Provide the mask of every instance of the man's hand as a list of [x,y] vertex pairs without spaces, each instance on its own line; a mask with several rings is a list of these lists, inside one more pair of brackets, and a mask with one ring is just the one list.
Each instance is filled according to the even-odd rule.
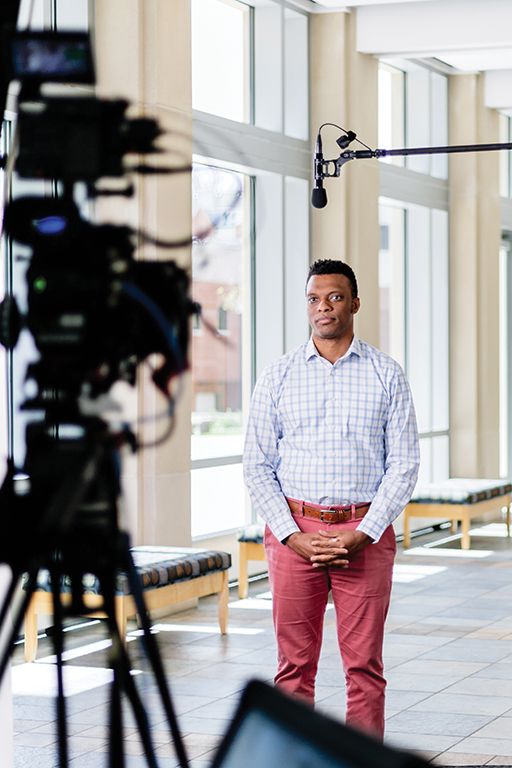
[[344,531],[329,531],[321,530],[316,534],[312,534],[311,545],[315,553],[309,558],[315,568],[328,566],[348,567],[351,557],[370,543],[372,539],[364,533],[356,530],[343,532]]
[[[348,560],[344,557],[348,552],[339,541],[341,534],[332,534],[332,536],[336,536],[336,542],[331,538],[331,534],[326,531],[319,531],[321,532],[309,533],[297,532],[290,535],[286,540],[286,546],[288,546],[295,552],[305,559],[313,563],[315,567],[319,567],[323,565],[337,565],[341,567],[348,567]],[[327,558],[318,562],[314,559],[320,556]],[[320,534],[324,534],[330,539],[319,539]],[[330,562],[334,556],[337,562]],[[328,557],[326,557],[329,550],[332,554]]]

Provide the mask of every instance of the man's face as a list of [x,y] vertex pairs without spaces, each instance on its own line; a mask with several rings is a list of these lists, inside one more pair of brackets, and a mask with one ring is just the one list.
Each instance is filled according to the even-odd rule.
[[337,339],[353,332],[353,316],[358,311],[360,304],[358,298],[353,298],[350,281],[345,275],[335,274],[312,275],[307,284],[306,293],[308,319],[313,331],[313,336],[319,339]]

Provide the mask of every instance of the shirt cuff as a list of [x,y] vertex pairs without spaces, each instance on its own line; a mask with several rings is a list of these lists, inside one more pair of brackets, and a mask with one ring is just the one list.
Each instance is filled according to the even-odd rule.
[[300,529],[292,522],[290,526],[290,528],[283,536],[282,532],[279,537],[281,544],[286,545],[286,540],[291,534],[300,532]]

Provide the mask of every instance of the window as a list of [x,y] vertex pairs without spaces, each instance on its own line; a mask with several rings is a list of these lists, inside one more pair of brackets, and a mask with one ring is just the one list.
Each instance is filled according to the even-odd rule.
[[[0,346],[0,375],[7,384],[7,403],[0,404],[0,415],[6,414],[3,424],[7,423],[7,444],[1,446],[14,460],[17,466],[23,465],[25,453],[25,433],[28,422],[40,418],[42,414],[32,411],[20,411],[21,404],[26,399],[25,382],[27,366],[39,356],[32,337],[28,330],[23,330],[14,350],[4,353]],[[66,29],[87,30],[89,22],[89,0],[80,0],[70,3],[59,0],[21,0],[17,26],[21,28],[42,29]],[[2,267],[1,285],[7,293],[14,296],[21,312],[26,312],[27,292],[25,275],[32,250],[28,247],[2,239],[1,247]],[[51,197],[55,192],[55,185],[48,181],[21,178],[14,172],[8,194],[14,198],[26,195]],[[5,121],[2,133],[2,153],[10,153],[14,132],[15,114],[11,119]],[[3,194],[3,174],[0,174]],[[6,201],[0,199],[2,209]]]
[[[507,151],[499,152],[500,174],[500,193],[502,197],[508,198],[512,198],[512,161],[511,152]],[[512,141],[512,120],[508,115],[499,114],[499,133],[500,131],[499,141],[503,143],[508,143]]]
[[[410,61],[404,61],[395,67],[385,63],[379,64],[379,142],[380,148],[388,149],[406,147],[418,147],[443,146],[448,144],[448,120],[447,81],[446,77]],[[448,176],[448,162],[446,154],[432,155],[425,154],[402,157],[383,158],[383,162],[389,162],[417,172],[444,179]]]
[[308,21],[305,15],[285,7],[284,12],[284,50],[285,54],[284,73],[284,96],[285,100],[284,125],[284,131],[286,135],[297,138],[307,140],[309,135],[308,121]]
[[193,248],[193,296],[203,307],[203,319],[193,326],[192,497],[192,536],[206,538],[244,526],[252,516],[242,477],[243,424],[255,379],[269,362],[308,338],[307,318],[301,300],[309,257],[309,207],[311,160],[309,141],[308,46],[308,15],[283,0],[192,0],[193,77],[193,148],[197,160],[193,174],[193,206],[196,230],[205,232]]
[[403,366],[405,353],[404,348],[404,276],[405,254],[405,220],[406,212],[403,206],[390,204],[381,204],[379,209],[381,238],[379,256],[380,349],[390,355]]
[[512,242],[510,232],[503,235],[500,251],[500,297],[500,326],[499,330],[500,380],[500,477],[512,477],[512,395],[510,383],[512,379],[512,356],[510,352],[510,346],[512,338]]
[[[192,532],[194,536],[203,535],[215,530],[227,530],[243,523],[244,507],[244,492],[241,471],[241,458],[243,443],[242,404],[242,370],[244,363],[243,326],[249,319],[250,298],[246,295],[251,263],[250,248],[250,178],[243,174],[195,163],[193,174],[193,218],[195,231],[202,233],[193,246],[193,296],[202,306],[201,332],[192,336],[192,377],[193,399],[191,456],[193,471],[192,498]],[[229,493],[219,494],[218,490],[224,481],[228,482]],[[209,515],[204,514],[205,503],[209,504]]]
[[245,4],[231,0],[192,0],[192,81],[193,85],[192,98],[193,108],[232,120],[243,122],[248,122],[250,118],[249,79],[250,47],[249,49],[250,8]]
[[406,372],[412,388],[417,414],[421,455],[420,482],[435,482],[449,477],[449,372],[448,218],[446,212],[419,206],[410,206],[407,213],[406,252]]
[[[378,92],[378,137],[379,147],[387,149],[405,147],[405,112],[404,108],[405,88],[405,74],[402,70],[381,63],[379,67]],[[405,160],[402,156],[384,158],[381,160],[395,165],[404,166]]]
[[449,477],[449,368],[448,217],[445,211],[383,199],[380,206],[381,244],[379,259],[380,313],[381,319],[381,348],[397,360],[404,368],[413,393],[420,436],[421,461],[419,482],[438,481]]

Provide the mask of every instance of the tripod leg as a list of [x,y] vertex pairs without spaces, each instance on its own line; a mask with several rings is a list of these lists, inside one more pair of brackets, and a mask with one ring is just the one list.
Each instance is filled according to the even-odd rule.
[[60,593],[62,580],[62,574],[58,569],[52,568],[50,572],[51,576],[53,610],[55,630],[53,640],[54,652],[56,656],[57,668],[57,682],[58,688],[56,702],[58,744],[59,764],[60,768],[67,768],[68,764],[68,738],[66,718],[66,711],[65,696],[63,674],[63,651],[64,647],[63,638],[63,610]]
[[158,768],[154,747],[151,734],[149,721],[132,676],[128,654],[124,640],[121,636],[115,614],[114,595],[115,585],[110,576],[106,578],[99,576],[104,600],[104,609],[112,641],[111,664],[114,671],[114,679],[112,689],[112,704],[111,723],[114,730],[111,735],[111,768],[124,768],[124,749],[122,741],[121,702],[121,691],[125,692],[131,705],[134,716],[136,720],[149,768]]
[[[110,723],[110,768],[124,768],[125,764],[124,755],[123,730],[122,707],[121,691],[122,689],[122,677],[120,673],[119,666],[116,656],[116,652],[112,650],[111,663],[114,677],[111,688]],[[114,639],[112,641],[114,645]]]
[[122,555],[124,559],[123,566],[127,574],[131,592],[134,598],[143,633],[142,638],[148,660],[152,668],[171,732],[172,740],[175,746],[181,768],[186,768],[188,761],[183,740],[179,728],[176,715],[167,684],[164,670],[155,637],[151,631],[150,622],[135,564],[128,545]]
[[[40,568],[36,568],[28,573],[24,594],[16,607],[15,605],[11,629],[0,655],[0,681],[2,680],[8,663],[12,654],[12,650],[15,642],[20,632],[26,610],[34,592],[37,587],[37,575]],[[7,591],[7,595],[0,611],[0,615],[6,616],[13,596],[20,579],[20,573],[14,573],[10,584]]]

